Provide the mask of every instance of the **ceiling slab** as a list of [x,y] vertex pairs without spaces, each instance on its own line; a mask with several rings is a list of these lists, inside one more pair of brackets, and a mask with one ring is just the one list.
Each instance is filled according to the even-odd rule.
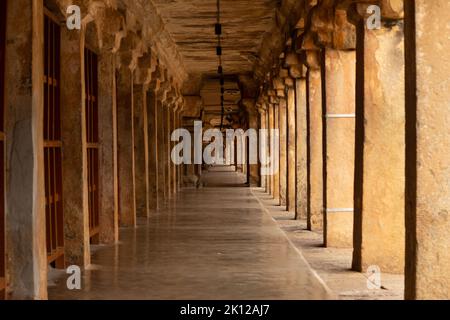
[[[205,77],[211,76],[217,73],[218,60],[215,49],[217,45],[217,39],[214,32],[214,26],[216,22],[216,0],[152,0],[159,12],[171,37],[178,47],[179,52],[183,58],[187,72],[197,78],[199,74]],[[275,22],[275,14],[279,0],[221,0],[221,5],[223,32],[223,66],[226,75],[252,72],[257,55],[260,50],[261,44],[265,33],[271,30]]]

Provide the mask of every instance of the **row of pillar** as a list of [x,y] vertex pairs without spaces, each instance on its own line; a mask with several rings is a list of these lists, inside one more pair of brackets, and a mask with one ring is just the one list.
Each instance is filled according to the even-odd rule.
[[[379,267],[383,273],[405,273],[405,298],[449,298],[448,236],[442,233],[442,226],[449,226],[445,206],[448,201],[448,157],[444,160],[443,155],[450,152],[447,142],[448,128],[443,124],[449,105],[446,93],[438,82],[448,76],[448,69],[440,72],[436,79],[427,69],[429,65],[441,70],[445,64],[433,51],[434,45],[427,40],[437,36],[443,41],[436,28],[425,31],[424,14],[432,14],[445,25],[441,7],[446,5],[442,1],[431,8],[422,1],[405,1],[406,19],[401,8],[397,12],[389,2],[379,3],[383,10],[382,28],[368,29],[364,14],[352,16],[351,23],[342,18],[353,13],[354,8],[347,11],[337,8],[331,20],[335,27],[331,34],[325,23],[314,25],[321,15],[313,15],[310,29],[296,30],[297,35],[281,57],[279,67],[273,70],[264,87],[258,102],[261,118],[261,128],[279,129],[280,150],[268,150],[279,154],[280,164],[277,174],[263,178],[263,186],[278,202],[299,219],[306,219],[309,231],[323,231],[323,242],[326,247],[353,248],[353,269],[364,273],[372,266]],[[366,4],[356,6],[357,12],[365,12]],[[430,101],[437,105],[432,107]]]
[[[179,168],[174,166],[170,158],[171,132],[180,126],[183,99],[174,81],[150,48],[146,51],[139,46],[129,46],[138,37],[130,31],[126,37],[105,33],[102,48],[91,29],[95,29],[95,24],[87,24],[80,30],[70,30],[61,26],[61,77],[60,86],[62,138],[62,208],[64,216],[64,263],[60,267],[76,265],[84,269],[91,264],[90,245],[94,243],[90,237],[89,223],[85,99],[84,54],[86,45],[98,55],[98,85],[99,177],[99,219],[100,231],[98,242],[104,244],[118,243],[120,227],[136,227],[137,217],[149,217],[152,211],[163,208],[169,199],[177,193],[181,185]],[[5,87],[6,115],[5,121],[7,174],[5,190],[6,202],[6,290],[8,299],[47,299],[47,280],[46,219],[44,187],[43,128],[44,29],[43,25],[45,12],[43,1],[14,0],[8,1]]]

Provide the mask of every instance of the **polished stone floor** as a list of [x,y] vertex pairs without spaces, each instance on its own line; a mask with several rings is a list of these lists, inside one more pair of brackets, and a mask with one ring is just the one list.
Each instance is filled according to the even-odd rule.
[[203,300],[230,299],[246,300],[275,299],[326,299],[331,298],[278,226],[264,210],[249,188],[245,188],[243,176],[224,168],[215,168],[202,179],[206,187],[199,189],[185,189],[163,210],[148,220],[140,221],[137,229],[122,229],[120,235],[122,240],[118,245],[95,248],[92,257],[92,266],[82,274],[82,289],[78,291],[69,291],[66,286],[67,275],[51,273],[52,284],[49,288],[49,299],[199,299]]

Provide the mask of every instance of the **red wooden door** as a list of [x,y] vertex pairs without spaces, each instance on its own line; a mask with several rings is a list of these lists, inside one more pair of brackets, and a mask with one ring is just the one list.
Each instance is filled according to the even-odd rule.
[[96,54],[89,49],[85,49],[85,88],[86,98],[85,104],[86,108],[85,112],[87,148],[88,180],[88,188],[89,222],[91,242],[98,243],[99,229],[99,154],[99,144],[98,121],[98,59]]

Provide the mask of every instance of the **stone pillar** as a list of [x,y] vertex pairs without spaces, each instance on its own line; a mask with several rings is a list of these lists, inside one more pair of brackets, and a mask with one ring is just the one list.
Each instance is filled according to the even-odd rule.
[[307,219],[308,215],[308,119],[309,111],[308,113],[307,83],[306,78],[298,78],[296,81],[296,135],[297,142],[296,147],[296,197],[297,201],[296,206],[296,219]]
[[356,53],[351,50],[338,50],[326,48],[325,53],[325,88],[324,92],[326,113],[325,118],[325,170],[326,174],[325,189],[326,197],[324,203],[325,212],[324,219],[324,244],[328,247],[338,247],[351,248],[353,244],[353,207],[355,132],[355,77]]
[[114,243],[119,240],[118,211],[118,192],[117,161],[117,110],[115,68],[115,56],[109,53],[105,53],[99,56],[98,99],[100,150],[100,171],[99,175],[101,196],[100,197],[100,243]]
[[[183,165],[178,165],[176,166],[177,182],[177,188],[178,192],[180,192],[182,187],[183,167]],[[183,106],[181,105],[176,111],[175,120],[176,118],[176,123],[175,128],[178,129],[182,127],[181,121],[182,113]]]
[[406,1],[405,16],[406,47],[406,84],[406,120],[407,124],[406,141],[407,156],[406,184],[407,188],[406,225],[406,250],[405,293],[406,299],[450,299],[450,220],[449,216],[450,200],[450,133],[449,129],[450,117],[450,94],[448,87],[450,68],[448,61],[448,52],[450,45],[448,34],[448,15],[450,11],[450,3],[444,0],[428,1],[427,0]]
[[145,158],[144,162],[145,168],[144,167],[145,183],[145,187],[146,209],[146,217],[149,218],[150,216],[150,212],[152,204],[152,196],[150,193],[151,186],[150,181],[150,158],[152,155],[150,154],[149,135],[149,117],[148,103],[147,98],[148,86],[144,84],[143,89],[143,115],[144,119],[143,124],[144,146],[145,150]]
[[150,86],[150,88],[147,92],[148,131],[149,161],[149,178],[149,187],[148,194],[150,210],[154,211],[159,208],[158,188],[159,177],[158,172],[158,164],[157,131],[157,103],[155,90],[154,86]]
[[172,161],[171,157],[171,153],[172,149],[175,145],[171,140],[171,136],[174,129],[175,106],[173,102],[168,106],[168,125],[167,136],[166,138],[168,142],[167,154],[168,168],[169,169],[170,195],[173,196],[176,194],[176,182],[175,169],[175,165]]
[[163,138],[162,136],[164,149],[163,148],[164,165],[165,185],[165,189],[166,201],[171,197],[171,186],[170,163],[171,163],[170,158],[169,148],[170,148],[169,138],[170,124],[170,115],[171,113],[170,106],[164,103],[163,108],[164,125]]
[[355,181],[355,209],[353,269],[364,272],[371,265],[379,266],[382,272],[399,273],[404,272],[405,230],[405,196],[405,83],[404,79],[405,67],[403,23],[391,19],[378,30],[367,30],[363,20],[357,27],[357,87],[356,126],[357,138],[356,142]]
[[[162,208],[166,199],[165,184],[165,159],[164,154],[165,156],[164,139],[165,135],[164,128],[164,108],[162,103],[159,97],[157,99],[157,106],[156,110],[157,116],[157,154],[158,176],[158,202],[159,208]],[[158,97],[160,94],[158,91]]]
[[147,115],[146,98],[143,84],[135,84],[133,87],[133,108],[134,130],[135,178],[136,206],[136,215],[140,217],[147,217],[148,215],[147,187],[148,183],[147,177],[148,173],[147,157],[148,151],[148,122]]
[[8,167],[6,183],[6,239],[8,250],[7,269],[8,299],[47,299],[47,264],[45,222],[45,211],[43,141],[43,61],[43,1],[8,0],[6,47],[5,94],[6,119],[5,126],[7,145],[6,162]]
[[84,63],[84,32],[70,31],[66,28],[61,28],[61,84],[61,104],[62,108],[61,117],[63,151],[62,164],[63,180],[62,178],[64,222],[65,244],[65,259],[67,265],[77,265],[84,268],[90,264],[90,234],[89,225],[87,155],[86,146],[85,86]]
[[117,113],[118,119],[118,158],[119,168],[118,172],[119,178],[119,205],[120,225],[124,227],[136,227],[136,213],[134,163],[134,126],[133,111],[134,107],[133,94],[133,78],[131,70],[126,66],[122,66],[119,72],[119,77],[117,85],[118,99]]
[[249,145],[249,139],[246,139],[246,143],[247,149],[246,147],[247,154],[246,158],[248,163],[249,171],[248,173],[250,186],[255,187],[260,185],[261,178],[260,173],[260,168],[259,164],[254,164],[250,163],[251,158],[250,151],[259,153],[259,116],[258,112],[254,108],[254,101],[253,104],[249,111],[249,129],[253,129],[257,132],[258,136],[258,141],[256,145],[252,146]]
[[[244,164],[238,162],[243,162],[244,158],[243,157],[242,161],[239,161],[238,156],[238,142],[236,138],[236,141],[233,141],[234,149],[234,162],[236,165],[236,172],[244,172]],[[244,149],[241,149],[241,153],[242,151]]]
[[[267,130],[267,115],[266,110],[260,109],[260,114],[259,118],[260,122],[260,126],[261,130]],[[261,166],[260,171],[261,183],[260,187],[264,189],[267,193],[267,186],[268,188],[267,179],[267,175],[263,175],[262,168],[264,166]],[[258,143],[263,143],[264,145],[265,150],[266,154],[264,159],[260,159],[263,163],[267,163],[267,158],[268,160],[267,153],[269,149],[268,146],[268,140],[267,138],[263,141]]]
[[[273,150],[273,152],[278,154],[278,159],[279,159],[277,167],[275,168],[275,172],[273,182],[273,196],[276,201],[280,204],[280,168],[281,164],[280,157],[280,148],[281,148],[280,144],[280,137],[278,137],[278,141],[279,145],[280,146],[279,150]],[[274,122],[274,128],[275,130],[279,130],[279,105],[274,103],[273,108],[274,114],[273,118]]]
[[[273,159],[273,154],[274,150],[273,149],[273,145],[270,141],[274,140],[273,139],[273,130],[275,129],[274,124],[274,113],[275,115],[274,108],[274,104],[270,103],[268,105],[268,109],[267,113],[268,117],[269,139],[269,157]],[[270,195],[274,196],[274,186],[275,170],[273,174],[269,176],[269,186],[268,191]]]
[[296,110],[295,85],[294,79],[290,78],[286,78],[287,90],[287,193],[286,206],[287,211],[291,212],[295,212],[296,208],[296,139]]
[[175,104],[172,110],[171,124],[171,128],[170,133],[168,138],[171,143],[170,142],[169,155],[169,160],[171,164],[172,187],[172,191],[174,195],[178,193],[178,166],[174,164],[171,158],[171,155],[172,149],[175,145],[175,143],[171,141],[171,136],[173,131],[174,132],[177,127],[177,115],[178,113]]
[[323,226],[323,127],[322,123],[323,119],[322,100],[322,81],[320,63],[318,62],[320,59],[318,51],[308,51],[309,60],[316,60],[310,63],[308,74],[308,88],[309,118],[309,148],[310,152],[309,157],[309,164],[308,179],[310,187],[309,194],[308,227],[309,230],[321,230]]
[[242,148],[243,162],[241,169],[243,174],[246,176],[246,183],[249,184],[249,175],[247,174],[248,172],[248,168],[247,163],[248,165],[247,150],[247,140],[245,137],[241,137]]
[[[270,165],[272,165],[270,161],[270,136],[271,136],[269,120],[269,104],[266,103],[265,106],[264,114],[264,118],[265,128],[267,129],[266,150],[266,162]],[[270,173],[268,173],[270,174],[265,176],[266,185],[265,190],[266,193],[270,194],[271,177]]]
[[279,111],[279,115],[278,122],[279,120],[280,143],[280,157],[279,180],[279,190],[280,206],[286,206],[287,190],[287,165],[288,167],[287,158],[287,102],[285,98],[280,98],[280,102],[278,106]]
[[169,196],[172,197],[175,193],[175,191],[173,187],[173,182],[174,178],[173,173],[173,164],[170,155],[172,151],[172,142],[170,138],[171,133],[172,135],[173,128],[172,130],[173,109],[173,105],[170,103],[167,107],[167,131],[166,135],[167,143],[167,165],[169,181]]

